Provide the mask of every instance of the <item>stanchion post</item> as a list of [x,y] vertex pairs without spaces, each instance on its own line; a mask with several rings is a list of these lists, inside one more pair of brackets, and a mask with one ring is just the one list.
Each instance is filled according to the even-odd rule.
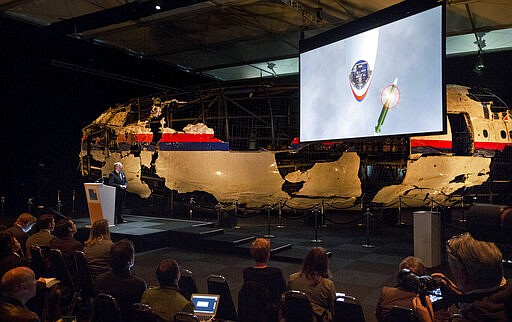
[[461,200],[462,216],[461,220],[460,218],[459,221],[461,223],[466,223],[465,213],[464,198],[464,192],[466,188],[465,187],[462,191]]
[[193,206],[195,202],[193,197],[191,197],[189,201],[189,220],[192,220],[193,216]]
[[218,202],[215,206],[215,208],[217,213],[217,217],[216,226],[219,227],[220,227],[221,217],[222,205],[219,203]]
[[324,228],[328,227],[327,226],[325,218],[325,205],[324,198],[322,198],[321,203],[321,210],[320,208],[321,217],[322,227]]
[[269,205],[266,207],[267,211],[267,215],[268,219],[267,226],[267,234],[262,237],[269,238],[274,238],[275,236],[271,234],[271,215],[272,207],[273,206]]
[[57,193],[57,202],[56,207],[58,212],[61,213],[62,208],[63,206],[61,198],[60,190],[58,190]]
[[33,199],[33,197],[29,197],[27,203],[28,212],[31,213],[32,213]]
[[3,218],[4,214],[5,206],[5,198],[3,195],[0,200],[1,204],[1,208],[0,212],[1,210],[0,214]]
[[[361,197],[361,201],[360,206],[361,212],[363,211],[364,207],[364,192]],[[361,217],[361,221],[358,225],[359,227],[363,227],[365,225],[364,222],[364,216]]]
[[76,210],[76,192],[73,188],[72,193],[72,213],[73,217],[75,216],[77,211]]
[[312,243],[320,243],[323,241],[319,239],[318,238],[319,221],[318,219],[320,218],[318,218],[320,211],[318,207],[319,206],[315,206],[312,212],[313,212],[315,220],[315,234],[314,239],[311,240]]
[[237,219],[239,207],[239,202],[238,198],[235,202],[235,215],[236,223],[233,228],[235,229],[239,229],[241,228],[239,224],[238,226],[238,219]]
[[362,217],[366,217],[366,243],[361,245],[362,247],[367,248],[373,248],[376,246],[370,243],[370,219],[372,215],[369,208],[367,208],[365,213]]
[[284,228],[285,227],[282,223],[282,212],[283,204],[282,200],[279,200],[278,207],[278,225],[276,227],[280,229]]
[[402,203],[402,195],[399,195],[398,200],[399,198],[398,211],[398,219],[397,226],[401,227],[406,225],[405,222],[402,221],[402,213],[401,209]]

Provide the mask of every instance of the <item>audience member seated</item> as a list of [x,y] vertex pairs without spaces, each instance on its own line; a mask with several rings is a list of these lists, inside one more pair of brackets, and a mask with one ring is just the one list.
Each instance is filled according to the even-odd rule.
[[[376,315],[378,321],[386,321],[391,309],[395,306],[414,309],[413,301],[417,296],[417,292],[400,283],[394,287],[385,286],[382,288],[379,300],[377,304]],[[399,265],[398,273],[403,269],[407,269],[411,272],[419,276],[425,275],[425,268],[421,259],[410,256],[404,259]]]
[[140,302],[143,293],[147,287],[144,280],[134,275],[131,270],[134,264],[135,254],[133,242],[127,239],[123,239],[113,244],[110,253],[112,269],[109,272],[99,275],[95,281],[95,290],[96,294],[101,293],[105,293],[113,296],[116,300],[121,310],[124,320],[129,321],[132,307],[134,303]]
[[5,231],[0,233],[0,276],[1,276],[8,271],[16,267],[25,266],[29,266],[29,261],[19,255],[19,251],[21,247],[20,244],[15,237]]
[[70,272],[73,272],[74,263],[72,257],[75,250],[83,251],[83,244],[76,240],[74,237],[77,231],[76,225],[71,218],[67,218],[59,220],[55,226],[53,233],[55,238],[51,240],[48,246],[52,249],[59,249],[61,252]]
[[101,219],[95,221],[92,225],[89,237],[87,241],[85,241],[84,252],[91,274],[94,279],[101,274],[108,272],[111,268],[110,257],[110,250],[113,244],[110,234],[108,222],[106,219]]
[[37,282],[33,271],[27,267],[17,267],[6,272],[1,279],[0,314],[0,319],[3,321],[39,322],[40,320],[37,314],[29,310],[25,305],[28,300],[35,296],[36,292],[36,286]]
[[265,286],[271,295],[272,302],[276,305],[278,305],[280,300],[281,294],[286,291],[286,284],[282,272],[279,268],[271,267],[267,266],[270,256],[270,240],[263,238],[258,238],[251,244],[251,254],[255,261],[254,266],[245,268],[243,272],[243,276],[244,282],[258,282]]
[[174,321],[174,316],[179,312],[193,313],[194,309],[194,305],[179,292],[178,285],[180,277],[180,267],[174,259],[163,259],[160,263],[156,271],[156,276],[160,286],[154,288],[150,288],[145,291],[142,296],[141,303],[150,305],[154,313],[155,313],[164,320],[170,322]]
[[[459,290],[463,293],[457,297],[461,301],[457,304],[464,321],[484,321],[503,322],[508,321],[506,310],[507,303],[512,296],[512,283],[506,280],[503,274],[502,253],[494,243],[475,240],[468,232],[461,235],[450,238],[447,243],[448,261],[453,278],[453,281],[458,289],[453,290],[456,294]],[[451,289],[449,281],[444,276],[443,280],[447,286]]]
[[321,317],[326,315],[329,321],[333,318],[334,304],[336,294],[334,282],[330,279],[328,267],[328,256],[325,250],[321,247],[313,247],[305,257],[301,271],[290,275],[288,282],[288,289],[304,292],[310,299],[315,315]]
[[50,243],[54,238],[54,235],[52,235],[52,231],[54,230],[55,226],[55,221],[53,215],[49,214],[43,214],[38,218],[37,222],[37,226],[39,231],[28,238],[26,242],[26,254],[25,252],[27,258],[31,259],[31,246],[34,245],[39,246],[48,247]]
[[4,230],[6,232],[10,234],[15,237],[20,244],[21,248],[19,252],[21,256],[24,256],[24,252],[26,241],[28,237],[28,233],[32,228],[36,222],[36,218],[29,213],[23,213],[18,216],[15,222],[12,226]]

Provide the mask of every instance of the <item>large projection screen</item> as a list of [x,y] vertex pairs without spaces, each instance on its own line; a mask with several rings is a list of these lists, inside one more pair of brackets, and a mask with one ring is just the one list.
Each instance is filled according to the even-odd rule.
[[436,5],[412,10],[406,5],[400,4],[362,19],[312,38],[301,41],[300,49],[300,142],[334,140],[400,135],[435,134],[444,133],[446,129],[445,113],[446,109],[444,75],[444,5]]

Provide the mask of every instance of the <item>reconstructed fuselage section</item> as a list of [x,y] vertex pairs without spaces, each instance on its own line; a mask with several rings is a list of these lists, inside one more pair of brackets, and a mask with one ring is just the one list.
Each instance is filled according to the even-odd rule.
[[[128,191],[146,198],[166,191],[189,197],[209,195],[210,202],[236,203],[250,207],[260,207],[280,203],[297,208],[305,208],[317,205],[323,200],[335,207],[358,207],[362,195],[371,196],[367,199],[386,207],[398,207],[400,200],[407,205],[420,207],[429,202],[441,205],[453,205],[459,202],[463,193],[469,193],[468,189],[479,195],[499,195],[491,190],[493,181],[503,183],[497,191],[510,189],[510,178],[502,174],[510,165],[510,148],[512,144],[512,127],[510,110],[504,106],[495,108],[491,97],[476,95],[467,87],[448,85],[447,90],[447,135],[405,138],[379,138],[349,142],[279,145],[280,141],[292,142],[295,132],[281,129],[293,127],[293,98],[298,89],[288,87],[226,88],[153,97],[144,106],[139,99],[106,111],[83,130],[80,156],[82,175],[94,180],[109,173],[115,162],[122,161],[129,183]],[[235,148],[231,143],[245,140],[246,146],[238,144]],[[237,122],[242,124],[238,133],[233,130]],[[279,119],[287,117],[288,123],[284,127]],[[264,133],[260,132],[261,127],[269,130]],[[263,141],[266,148],[259,148]]]

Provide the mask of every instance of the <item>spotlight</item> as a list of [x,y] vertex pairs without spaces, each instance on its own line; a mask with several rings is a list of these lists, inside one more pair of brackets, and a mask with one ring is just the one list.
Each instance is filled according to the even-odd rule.
[[156,6],[155,4],[155,9],[157,10],[161,10],[161,6],[157,4]]

